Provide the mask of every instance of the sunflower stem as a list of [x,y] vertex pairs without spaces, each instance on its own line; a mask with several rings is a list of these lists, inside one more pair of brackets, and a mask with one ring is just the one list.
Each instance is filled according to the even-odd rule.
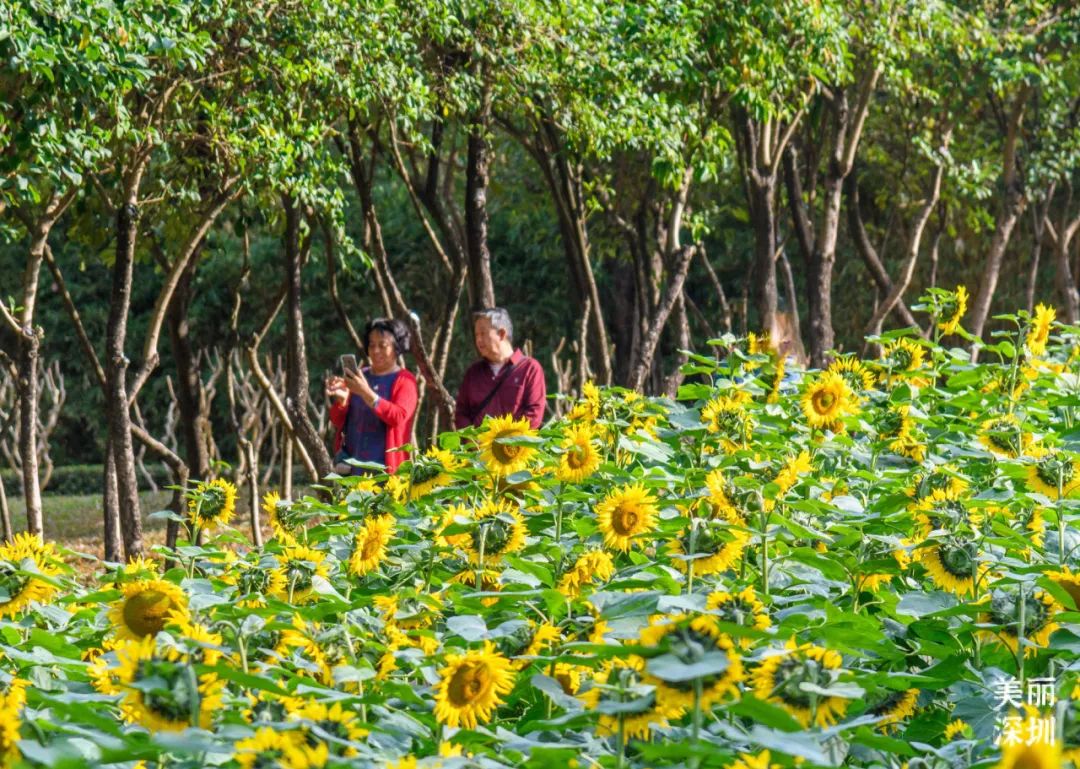
[[1025,627],[1026,601],[1024,593],[1024,583],[1019,583],[1019,600],[1016,655],[1017,667],[1018,672],[1017,677],[1020,683],[1021,687],[1024,687],[1025,680],[1024,671],[1024,662],[1025,650],[1024,645]]
[[767,530],[769,514],[764,509],[764,500],[760,491],[756,491],[761,512],[759,520],[760,520],[762,551],[762,567],[761,571],[762,585],[762,591],[765,596],[769,596],[769,582],[768,537]]
[[1057,476],[1057,490],[1056,511],[1057,517],[1058,539],[1059,566],[1064,567],[1065,561],[1065,528],[1064,511],[1062,506],[1063,488],[1063,465],[1058,461],[1056,474]]
[[[702,709],[701,705],[703,689],[702,679],[700,677],[693,679],[693,707],[692,736],[693,744],[696,750],[700,744],[700,737],[702,722]],[[700,765],[700,756],[695,754],[692,758],[691,765],[694,769]]]
[[249,670],[247,655],[247,649],[245,640],[237,628],[235,635],[243,672],[246,674]]
[[620,712],[618,715],[618,721],[617,740],[618,744],[617,761],[616,765],[617,769],[622,769],[626,766],[625,759],[625,747],[626,743],[625,734],[625,714]]
[[481,523],[479,547],[478,548],[478,561],[476,573],[476,582],[475,587],[478,592],[483,592],[483,577],[484,569],[485,547],[488,528]]
[[689,559],[687,563],[687,595],[693,594],[694,571],[696,550],[697,528],[697,518],[692,516],[690,530],[688,540],[688,553]]
[[430,541],[428,549],[428,557],[426,566],[424,583],[422,592],[427,593],[429,588],[433,571],[436,545],[434,541]]
[[560,482],[558,497],[558,503],[556,511],[555,526],[555,543],[557,551],[555,577],[556,581],[562,575],[563,553],[561,546],[561,542],[563,518],[563,495],[565,488],[565,484]]

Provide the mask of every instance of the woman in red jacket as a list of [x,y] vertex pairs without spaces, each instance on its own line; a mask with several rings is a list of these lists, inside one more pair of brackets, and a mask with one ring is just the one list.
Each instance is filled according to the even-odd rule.
[[330,410],[330,420],[339,429],[335,439],[335,471],[342,475],[359,474],[361,470],[346,463],[347,458],[383,464],[391,474],[410,455],[397,448],[411,441],[412,426],[418,400],[417,382],[413,374],[399,365],[398,360],[409,348],[409,331],[401,321],[380,318],[369,322],[365,329],[364,341],[370,365],[359,372],[345,372],[344,377],[332,377],[327,383],[326,394],[333,400]]

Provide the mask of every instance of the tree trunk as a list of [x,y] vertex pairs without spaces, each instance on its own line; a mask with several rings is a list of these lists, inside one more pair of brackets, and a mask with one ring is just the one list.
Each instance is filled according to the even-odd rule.
[[313,462],[319,478],[332,472],[332,461],[322,438],[311,422],[307,409],[309,382],[301,302],[302,274],[302,262],[299,227],[300,223],[300,210],[292,198],[283,195],[286,222],[284,244],[284,260],[288,298],[286,322],[287,341],[286,392],[285,404],[295,435]]
[[293,476],[292,472],[293,458],[293,438],[283,426],[282,431],[283,434],[282,439],[280,478],[281,495],[283,499],[292,499],[293,493]]
[[[31,327],[25,328],[19,336],[16,364],[18,369],[17,390],[19,402],[19,441],[24,499],[26,507],[27,531],[40,537],[43,535],[43,518],[38,459],[38,413],[39,403],[38,358],[40,354],[40,337],[36,330]],[[40,256],[37,263],[40,267]]]
[[774,328],[777,309],[777,284],[775,268],[776,236],[776,177],[768,177],[751,181],[750,187],[751,197],[750,212],[754,238],[753,263],[751,283],[752,300],[757,315],[758,327],[764,331]]
[[[176,400],[179,413],[188,473],[198,480],[209,480],[211,472],[208,445],[206,440],[207,418],[205,411],[205,396],[197,363],[190,342],[188,316],[191,297],[191,287],[198,262],[196,258],[191,260],[181,276],[169,305],[167,317],[172,350],[177,372]],[[167,526],[166,545],[173,547],[179,534],[179,522],[170,519]]]
[[695,250],[694,245],[681,248],[674,256],[671,275],[657,311],[651,321],[648,331],[643,340],[632,370],[629,385],[631,389],[640,390],[651,370],[655,353],[664,327],[682,292],[683,287]]
[[[890,291],[875,311],[866,329],[867,336],[880,334],[883,321],[910,284],[918,256],[925,227],[938,203],[944,172],[944,164],[940,161],[936,168],[929,192],[923,205],[912,224],[905,261],[901,269],[900,275]],[[943,151],[947,150],[948,138],[946,138]]]
[[2,477],[0,477],[0,526],[2,526],[3,543],[10,543],[13,538],[13,532],[9,506]]
[[109,562],[120,562],[123,557],[123,550],[117,482],[115,468],[115,461],[110,442],[106,438],[103,478],[104,547],[104,559]]
[[1073,239],[1080,227],[1080,213],[1070,221],[1068,218],[1073,197],[1073,186],[1066,178],[1065,185],[1065,198],[1061,205],[1061,216],[1056,227],[1049,220],[1050,199],[1047,203],[1047,213],[1043,215],[1040,230],[1046,232],[1053,246],[1056,280],[1064,313],[1064,321],[1069,324],[1080,322],[1080,294],[1078,294],[1076,279],[1070,259],[1070,250]]
[[[1030,86],[1025,85],[1015,99],[1008,120],[1003,151],[1003,177],[1004,197],[986,259],[978,289],[973,299],[969,315],[970,333],[976,337],[982,337],[1000,274],[1001,267],[1013,230],[1027,203],[1023,177],[1017,167],[1018,144],[1021,140],[1021,126],[1028,98],[1031,92]],[[972,354],[973,360],[977,355],[978,345],[974,345]]]
[[138,212],[137,206],[130,199],[118,208],[116,229],[117,241],[106,340],[106,410],[109,440],[114,460],[121,528],[125,559],[141,558],[143,549],[141,516],[137,488],[137,480],[131,430],[131,420],[127,391],[126,374],[129,363],[125,353],[126,330],[130,301]]
[[533,154],[545,177],[559,221],[560,232],[571,276],[578,292],[581,306],[589,306],[591,344],[596,355],[597,377],[601,384],[611,384],[613,376],[607,329],[597,286],[590,259],[590,242],[586,221],[585,196],[581,168],[572,164],[567,156],[567,150],[552,119],[546,116],[534,142],[527,145],[534,150]]
[[490,177],[491,151],[488,134],[490,128],[491,100],[490,87],[485,86],[481,106],[470,127],[468,138],[465,214],[466,248],[470,297],[474,308],[495,306],[495,300],[488,244],[488,226],[487,195]]
[[[848,199],[847,206],[850,235],[858,252],[874,281],[878,295],[887,295],[892,292],[893,284],[868,236],[861,216],[857,178],[853,173],[847,179],[845,183]],[[904,324],[919,329],[922,335],[921,328],[900,295],[892,309]]]
[[5,309],[3,315],[17,337],[16,364],[16,388],[19,407],[18,444],[21,455],[22,484],[27,521],[27,531],[39,537],[43,535],[43,519],[38,449],[39,409],[40,387],[38,365],[42,333],[34,324],[41,267],[48,247],[48,237],[53,226],[74,198],[75,190],[70,190],[63,195],[52,194],[42,212],[31,212],[16,208],[16,215],[23,222],[30,240],[27,261],[23,276],[22,296],[18,322]]

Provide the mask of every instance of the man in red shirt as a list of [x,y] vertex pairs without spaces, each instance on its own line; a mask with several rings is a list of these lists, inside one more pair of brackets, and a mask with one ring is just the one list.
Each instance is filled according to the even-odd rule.
[[457,396],[454,422],[456,429],[481,424],[485,416],[499,417],[509,415],[517,419],[526,418],[534,429],[542,425],[546,404],[546,384],[541,363],[513,347],[513,327],[508,312],[502,308],[487,308],[473,313],[475,345],[481,359],[469,367],[465,374]]

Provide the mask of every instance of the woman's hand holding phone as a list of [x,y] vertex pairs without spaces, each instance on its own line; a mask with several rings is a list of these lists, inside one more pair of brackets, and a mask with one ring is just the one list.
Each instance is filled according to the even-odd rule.
[[327,379],[325,392],[327,397],[342,402],[347,401],[350,390],[344,377],[338,376],[332,376]]

